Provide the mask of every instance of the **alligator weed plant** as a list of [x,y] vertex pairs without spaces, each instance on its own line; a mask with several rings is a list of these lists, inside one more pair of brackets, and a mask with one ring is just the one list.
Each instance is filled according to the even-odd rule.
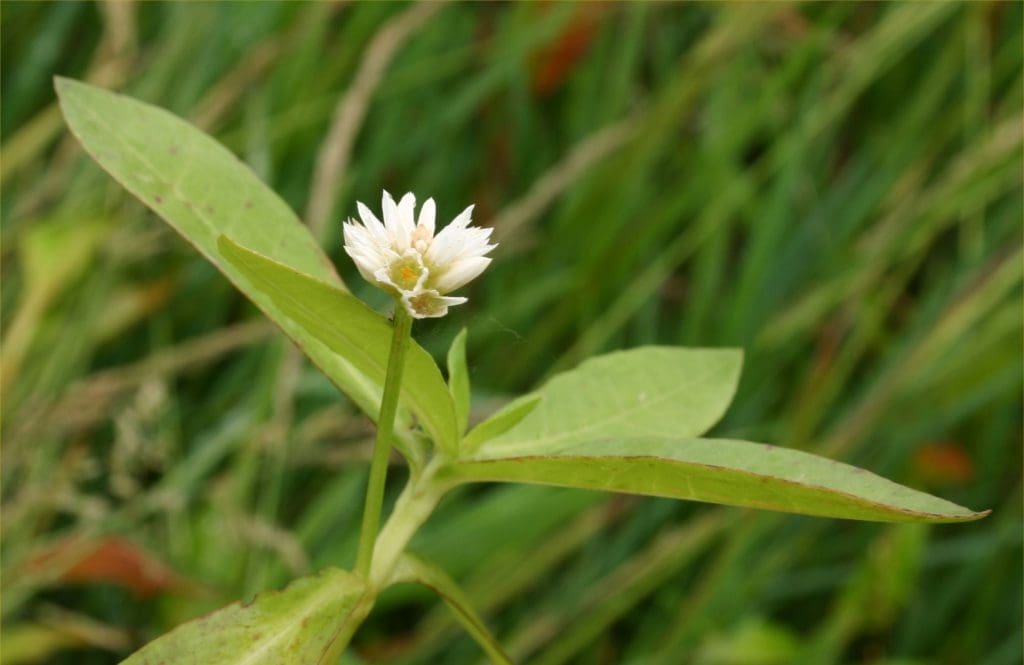
[[[286,204],[219,143],[166,111],[75,81],[59,78],[56,85],[65,119],[80,143],[107,172],[185,237],[293,340],[332,382],[376,422],[377,429],[355,569],[331,568],[190,622],[149,643],[124,662],[134,665],[164,663],[336,663],[383,589],[398,582],[417,582],[435,590],[494,663],[511,662],[453,580],[435,565],[408,551],[406,546],[446,492],[462,484],[480,482],[536,483],[648,495],[837,518],[891,522],[958,522],[978,519],[988,513],[972,511],[841,463],[799,451],[739,440],[701,438],[721,417],[732,398],[740,373],[742,353],[733,349],[645,347],[595,357],[513,401],[484,422],[468,428],[470,387],[465,355],[466,331],[455,337],[447,357],[447,378],[410,333],[416,319],[443,316],[466,298],[448,295],[481,274],[490,262],[490,231],[470,225],[472,206],[437,232],[435,203],[428,198],[417,211],[412,193],[396,202],[385,192],[380,217],[360,202],[357,220],[344,224],[345,249],[364,278],[394,297],[394,314],[390,321],[351,296],[313,237]],[[381,527],[381,518],[387,462],[393,445],[409,467],[409,481]]]

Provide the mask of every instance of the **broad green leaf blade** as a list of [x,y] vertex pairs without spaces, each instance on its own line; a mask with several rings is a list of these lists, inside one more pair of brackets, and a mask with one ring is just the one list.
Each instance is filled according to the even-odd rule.
[[296,270],[343,289],[344,285],[310,233],[286,204],[226,148],[185,121],[160,108],[80,82],[58,77],[54,83],[66,123],[88,154],[117,181],[173,227],[297,342],[313,362],[344,392],[373,418],[378,407],[383,386],[360,375],[345,359],[304,334],[302,330],[283,319],[268,300],[250,287],[237,270],[222,258],[217,249],[217,238],[226,233],[241,243]]
[[954,522],[975,520],[987,515],[897,484],[861,469],[800,451],[743,441],[716,439],[647,437],[573,443],[543,454],[505,455],[486,446],[475,456],[450,464],[439,478],[453,482],[490,481],[536,483],[666,497],[829,517],[888,522]]
[[[311,340],[337,354],[376,385],[383,385],[389,356],[392,328],[388,321],[357,299],[342,290],[301,273],[240,246],[227,237],[222,237],[219,246],[221,254],[259,298],[266,311],[275,313],[275,320],[283,319],[289,323],[285,328],[301,348]],[[401,392],[401,399],[441,448],[454,454],[458,439],[455,413],[450,394],[438,368],[428,353],[413,342],[407,352]]]
[[742,365],[742,351],[735,349],[700,349],[661,347],[642,347],[592,358],[573,370],[557,375],[536,392],[543,399],[519,424],[484,444],[487,454],[517,455],[544,454],[572,443],[602,439],[646,436],[693,437],[701,435],[720,419],[735,393]]
[[518,424],[533,411],[542,399],[541,395],[531,393],[516,399],[506,405],[496,413],[486,420],[478,425],[466,436],[461,445],[462,454],[471,454],[484,442],[495,438],[503,434]]
[[150,643],[124,661],[122,665],[160,665],[178,663],[197,665],[274,665],[285,663],[333,665],[344,646],[341,642],[352,632],[350,623],[361,621],[369,605],[361,602],[366,587],[360,578],[346,571],[330,568],[314,576],[300,578],[281,591],[260,594],[249,604],[236,603],[182,625]]
[[466,345],[467,331],[464,327],[457,335],[450,346],[447,356],[448,384],[453,399],[459,434],[463,434],[467,427],[470,408],[470,385],[466,357]]
[[72,132],[92,158],[130,192],[169,223],[213,263],[232,278],[233,271],[219,256],[216,245],[218,236],[225,234],[258,252],[323,281],[341,284],[329,259],[291,209],[230,151],[190,124],[163,109],[85,83],[58,77],[54,82],[63,114]]
[[491,661],[497,665],[512,665],[512,662],[456,582],[441,569],[428,561],[412,553],[407,552],[402,555],[395,575],[396,581],[408,581],[418,583],[435,591],[452,611],[458,621],[477,642]]

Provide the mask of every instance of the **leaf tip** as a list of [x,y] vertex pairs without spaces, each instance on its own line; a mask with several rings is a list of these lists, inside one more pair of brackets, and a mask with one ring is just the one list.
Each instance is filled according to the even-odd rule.
[[75,79],[59,75],[53,75],[53,81],[54,89],[57,95],[59,101],[63,101],[64,94],[76,87],[83,87],[86,85]]
[[993,512],[991,508],[979,511],[974,511],[969,515],[967,516],[966,521],[975,521],[983,519],[989,516]]
[[955,510],[948,510],[942,513],[917,513],[917,519],[911,521],[920,521],[936,523],[962,523],[978,521],[990,515],[993,511],[989,509],[978,511],[954,504],[952,504]]
[[70,86],[73,80],[59,75],[53,75],[53,84],[59,105],[63,108],[65,100],[64,94]]

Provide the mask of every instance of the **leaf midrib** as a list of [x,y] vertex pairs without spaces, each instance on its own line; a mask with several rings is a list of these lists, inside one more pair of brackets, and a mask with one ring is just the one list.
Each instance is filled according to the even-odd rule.
[[[335,597],[335,591],[332,584],[328,584],[321,592],[313,594],[313,598],[323,598],[320,602],[304,604],[307,610],[296,615],[290,615],[284,618],[285,623],[283,627],[266,640],[262,640],[258,649],[248,651],[243,660],[238,661],[238,665],[258,664],[264,656],[268,654],[273,647],[285,639],[302,630],[304,618],[313,616],[324,607],[329,606]],[[346,619],[355,604],[354,602],[345,614]]]

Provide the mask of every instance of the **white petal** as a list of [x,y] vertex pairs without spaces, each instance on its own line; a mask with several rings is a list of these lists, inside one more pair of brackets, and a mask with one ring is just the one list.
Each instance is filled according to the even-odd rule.
[[471,216],[475,205],[470,205],[457,216],[448,226],[460,229],[464,229],[471,221]]
[[490,258],[476,256],[457,261],[447,269],[433,285],[441,293],[446,293],[456,290],[481,274],[491,262]]
[[453,222],[444,228],[438,233],[427,252],[427,256],[429,260],[440,266],[447,266],[461,254],[466,238],[464,229],[455,226]]
[[352,259],[363,278],[372,284],[376,284],[375,271],[375,262],[367,257],[346,247],[345,250]]
[[458,248],[454,243],[457,239],[453,241],[454,235],[445,228],[435,237],[427,251],[425,257],[428,263],[440,268],[448,265],[457,252]]
[[382,196],[381,207],[384,224],[389,233],[393,231],[392,226],[396,217],[395,211],[397,207],[392,196],[387,190],[383,190]]
[[344,243],[349,246],[359,234],[358,230],[356,230],[357,224],[351,219],[343,223],[343,229]]
[[491,234],[491,229],[475,228],[469,228],[461,231],[462,243],[457,254],[452,260],[455,261],[465,258],[477,256],[483,256],[495,248],[497,244],[489,244],[489,238]]
[[414,230],[416,225],[415,220],[415,195],[410,192],[403,196],[398,205],[399,217],[399,221],[410,235]]
[[402,223],[399,208],[390,194],[385,189],[382,199],[382,208],[384,219],[384,224],[392,244],[393,248],[396,252],[403,253],[409,246],[409,232]]
[[478,231],[478,229],[465,229],[471,220],[471,216],[474,206],[470,205],[442,230],[437,234],[427,254],[430,261],[435,264],[441,266],[447,265],[462,255],[465,242],[470,238],[473,231]]
[[364,226],[376,237],[383,241],[387,236],[384,226],[369,208],[365,204],[357,201],[357,208]]
[[435,231],[436,209],[436,205],[433,198],[428,198],[424,203],[420,211],[418,221],[418,225],[425,228],[432,237]]
[[357,253],[377,263],[377,267],[383,266],[388,263],[388,248],[375,240],[366,228],[354,223],[348,223],[343,226],[343,232],[345,240],[345,248],[350,254]]
[[381,207],[384,224],[389,234],[393,234],[395,225],[398,217],[397,212],[397,205],[392,196],[387,190],[383,190]]
[[343,223],[344,242],[346,249],[360,250],[363,253],[369,253],[370,248],[376,248],[377,244],[366,228],[353,222]]

